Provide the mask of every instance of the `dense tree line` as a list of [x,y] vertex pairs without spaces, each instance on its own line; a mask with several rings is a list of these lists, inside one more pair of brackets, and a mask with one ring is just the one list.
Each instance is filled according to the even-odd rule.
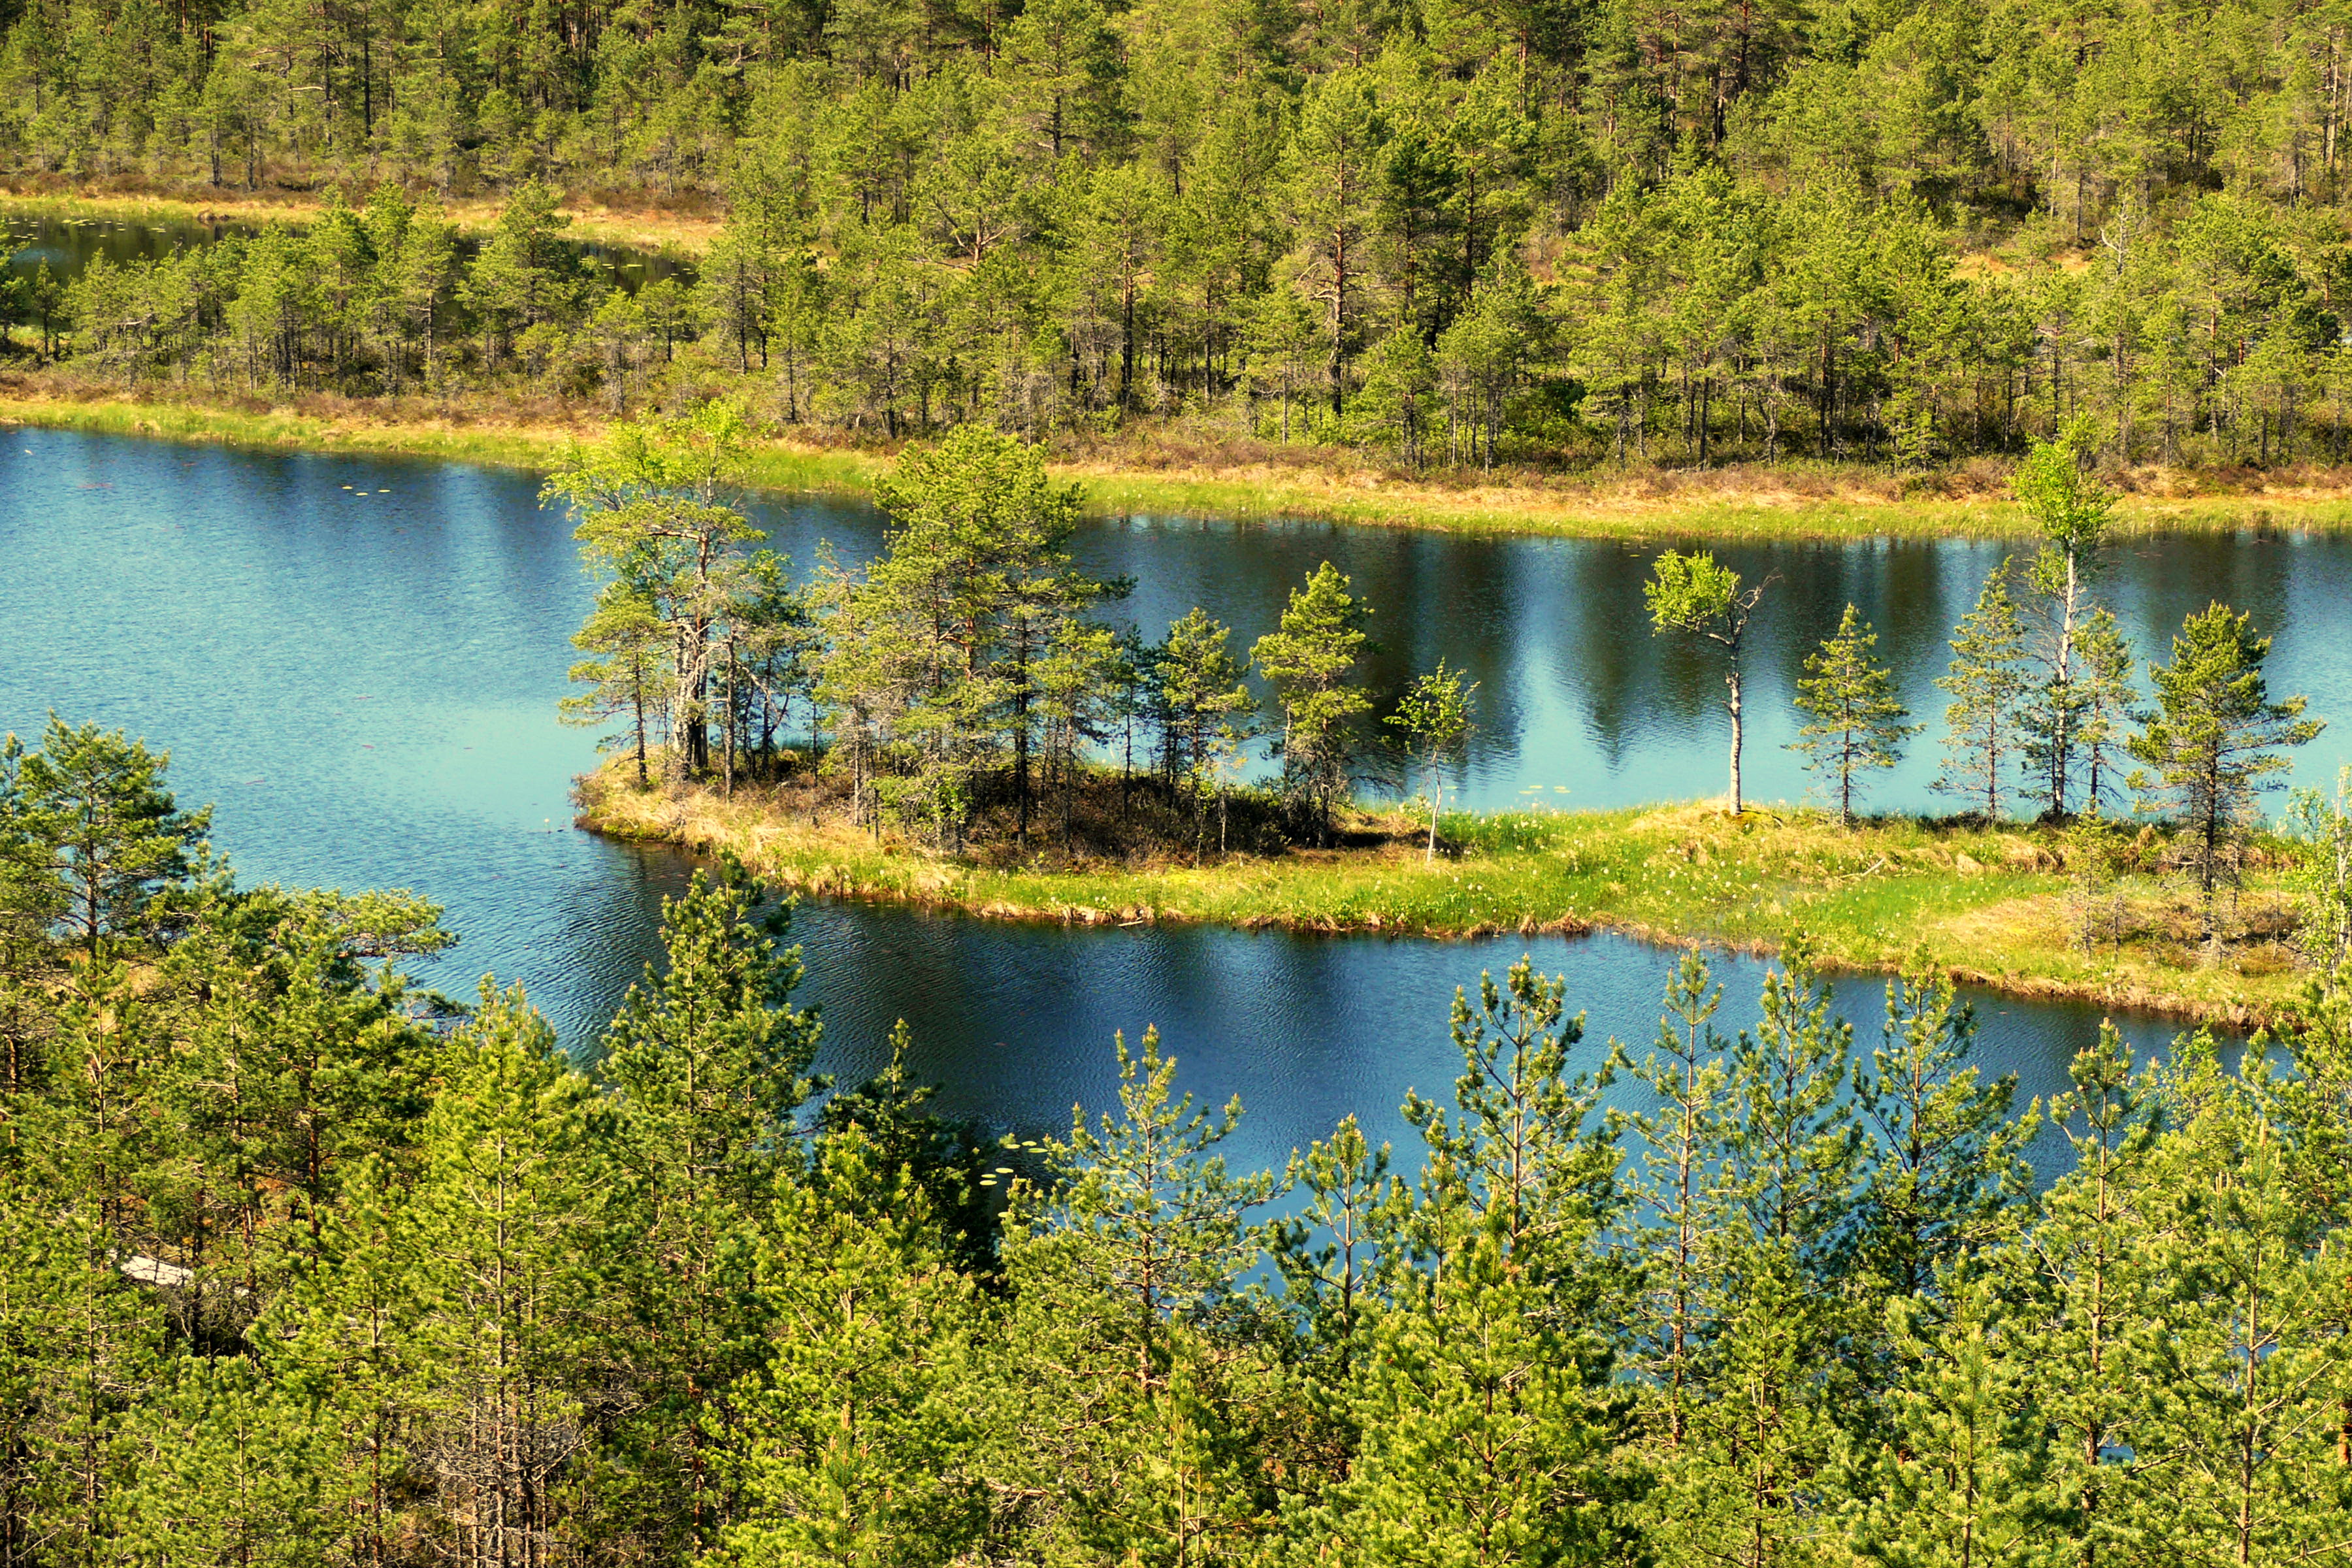
[[9,1564],[1111,1563],[2236,1563],[2330,1562],[2352,1531],[2344,1148],[2352,1094],[2352,1009],[2339,968],[2238,1068],[2202,1035],[2143,1065],[2106,1029],[2045,1107],[1971,1065],[1972,1015],[1928,972],[1889,984],[1884,1034],[1863,1044],[1799,949],[1766,980],[1757,1027],[1725,1037],[1706,963],[1685,958],[1648,1047],[1587,1038],[1560,985],[1521,965],[1454,1002],[1464,1072],[1446,1102],[1408,1099],[1415,1150],[1376,1145],[1352,1120],[1273,1174],[1229,1172],[1216,1149],[1236,1122],[1179,1097],[1157,1038],[1119,1046],[1118,1104],[1043,1143],[1004,1144],[936,1117],[903,1067],[839,1095],[810,1077],[819,1022],[790,1003],[800,963],[740,877],[701,879],[666,910],[666,963],[634,988],[583,1071],[514,989],[458,1008],[414,989],[400,962],[451,940],[420,900],[235,887],[142,744],[54,721],[37,750],[10,744],[0,784],[0,1553]]
[[[890,437],[976,418],[1026,434],[1095,433],[1146,415],[1214,415],[1222,428],[1369,444],[1408,464],[1598,458],[1859,458],[1912,468],[2024,446],[2085,415],[2110,458],[2217,463],[2342,457],[2347,409],[2344,23],[2331,12],[2229,0],[2216,7],[1927,0],[1831,5],[1385,0],[1306,7],[1279,0],[886,4],[383,0],[347,5],[7,0],[0,17],[0,156],[35,174],[405,192],[200,259],[104,273],[74,301],[72,347],[118,375],[183,374],[229,384],[385,390],[522,381],[622,400],[639,381],[731,372],[778,417]],[[698,289],[644,303],[530,281],[553,187],[725,205]],[[453,269],[431,214],[435,193],[509,193],[498,260]]]

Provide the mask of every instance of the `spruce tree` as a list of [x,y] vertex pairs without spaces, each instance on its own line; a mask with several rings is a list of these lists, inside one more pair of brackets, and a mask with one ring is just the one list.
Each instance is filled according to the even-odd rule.
[[595,608],[572,639],[574,646],[593,657],[572,665],[566,678],[589,689],[561,700],[560,713],[564,723],[589,726],[622,719],[624,727],[598,739],[599,751],[628,750],[639,788],[648,787],[650,739],[665,710],[669,691],[667,631],[641,584],[616,579],[599,592]]
[[1245,666],[1226,647],[1231,629],[1196,606],[1171,624],[1164,640],[1151,653],[1150,679],[1161,739],[1163,769],[1170,783],[1181,789],[1192,803],[1197,835],[1205,819],[1206,800],[1213,790],[1223,798],[1226,761],[1239,741],[1252,733],[1258,702],[1244,680]]
[[2122,798],[2125,751],[2137,693],[2132,676],[2132,650],[2111,611],[2100,606],[2083,624],[2074,639],[2080,711],[2074,733],[2083,764],[2082,810],[2099,814]]
[[1809,717],[1792,747],[1805,755],[1808,769],[1826,772],[1834,778],[1842,826],[1853,825],[1856,775],[1864,770],[1892,768],[1900,761],[1902,743],[1921,727],[1906,723],[1908,710],[1895,694],[1891,669],[1873,662],[1876,634],[1849,603],[1836,632],[1805,660],[1805,672],[1797,684],[1795,704]]

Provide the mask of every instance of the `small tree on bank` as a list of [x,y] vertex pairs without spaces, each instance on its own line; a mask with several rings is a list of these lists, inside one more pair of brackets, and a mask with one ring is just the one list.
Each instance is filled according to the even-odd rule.
[[2043,678],[2028,706],[2031,757],[2047,791],[2049,815],[2062,817],[2068,809],[2074,763],[2082,746],[2090,700],[2081,658],[2081,635],[2089,607],[2088,590],[2114,504],[2115,496],[2088,474],[2085,465],[2092,444],[2087,420],[2079,420],[2054,442],[2036,443],[2018,471],[2013,486],[2018,501],[2043,535],[2043,547],[2030,568],[2029,582],[2042,606],[2035,619],[2043,631],[2037,640]]
[[1790,747],[1805,756],[1807,768],[1834,776],[1842,826],[1853,824],[1856,775],[1867,770],[1892,768],[1899,762],[1904,742],[1922,727],[1908,723],[1909,711],[1895,695],[1891,670],[1873,659],[1877,634],[1849,602],[1836,633],[1806,659],[1805,675],[1798,681],[1795,704],[1811,718]]
[[1470,702],[1478,684],[1465,685],[1460,672],[1448,669],[1442,658],[1436,671],[1420,676],[1385,722],[1402,730],[1430,773],[1431,816],[1425,859],[1433,862],[1442,797],[1444,766],[1460,761],[1475,726],[1470,716]]
[[1283,714],[1281,753],[1286,784],[1307,802],[1318,843],[1328,842],[1334,805],[1348,789],[1349,766],[1357,745],[1356,725],[1372,703],[1354,681],[1358,662],[1367,647],[1370,608],[1352,595],[1350,580],[1326,561],[1289,598],[1277,631],[1261,637],[1252,649],[1251,661],[1274,688]]
[[2125,752],[2138,693],[2132,679],[2132,648],[2111,611],[2099,607],[2084,621],[2074,638],[2075,689],[2080,697],[2074,733],[2084,776],[2080,810],[2096,814],[2120,797],[2126,769]]
[[1656,561],[1654,578],[1643,586],[1655,633],[1680,632],[1719,644],[1726,653],[1727,709],[1731,722],[1728,813],[1736,817],[1742,810],[1741,763],[1742,746],[1742,644],[1747,625],[1762,595],[1765,584],[1746,587],[1737,573],[1717,563],[1710,552],[1697,552],[1686,555],[1669,550]]
[[2008,586],[2009,564],[2006,561],[1987,580],[1971,612],[1962,619],[1950,643],[1954,655],[1948,672],[1936,683],[1955,699],[1945,712],[1948,731],[1945,765],[1932,787],[1978,803],[1987,822],[1999,820],[2006,774],[2017,747],[2018,706],[2024,693],[2022,634],[2016,606]]
[[649,730],[658,718],[668,690],[668,632],[651,601],[631,582],[617,579],[604,585],[588,619],[572,639],[575,647],[593,656],[570,667],[567,679],[589,689],[560,700],[559,717],[566,725],[594,726],[614,719],[625,719],[624,727],[598,739],[600,751],[632,749],[638,788],[649,786]]
[[2216,942],[2215,889],[2233,870],[2241,838],[2252,823],[2254,797],[2290,765],[2282,750],[2306,743],[2321,732],[2322,721],[2303,718],[2306,698],[2271,701],[2263,668],[2272,639],[2255,634],[2251,616],[2218,603],[2188,616],[2173,642],[2171,665],[2150,664],[2158,707],[2126,748],[2141,767],[2129,779],[2145,812],[2168,811],[2180,826],[2200,896],[2205,942]]

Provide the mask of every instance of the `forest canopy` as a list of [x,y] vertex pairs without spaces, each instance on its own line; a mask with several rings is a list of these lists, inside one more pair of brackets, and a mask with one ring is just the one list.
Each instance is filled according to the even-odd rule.
[[[1202,415],[1270,438],[1347,441],[1423,464],[1820,458],[1921,467],[2013,451],[2086,415],[2108,459],[2200,464],[2341,457],[2352,375],[2342,324],[2349,249],[2339,205],[2344,26],[2332,14],[2238,0],[2193,10],[2144,4],[1517,4],[1037,0],[1036,5],[390,0],[335,6],[7,0],[0,7],[0,159],[29,180],[337,190],[319,221],[87,282],[74,301],[20,287],[15,317],[113,375],[362,392],[520,383],[619,405],[684,374],[749,380],[778,418],[888,438],[974,418],[1036,437]],[[726,214],[694,287],[598,294],[557,249],[557,193]],[[511,205],[478,258],[457,255],[436,203],[486,195]]]
[[578,1063],[520,991],[487,979],[464,1008],[423,992],[403,969],[453,940],[424,900],[236,885],[143,742],[54,721],[36,748],[9,742],[0,775],[0,1559],[14,1568],[290,1563],[541,1568],[570,1564],[1511,1564],[2287,1563],[2334,1561],[2352,1527],[2342,1416],[2352,1396],[2343,1169],[2352,1046],[2345,970],[2323,972],[2284,1027],[2242,1052],[2200,1034],[2147,1063],[2103,1027],[2046,1104],[1977,1063],[1972,1009],[1922,963],[1857,1021],[1795,942],[1738,1031],[1701,955],[1680,961],[1648,1042],[1590,1034],[1565,987],[1523,961],[1454,998],[1460,1078],[1403,1104],[1398,1148],[1350,1116],[1275,1173],[1229,1170],[1221,1150],[1243,1110],[1196,1106],[1157,1036],[1108,1042],[1118,1091],[1052,1137],[1002,1137],[940,1115],[897,1029],[889,1069],[855,1089],[814,1077],[823,1035],[778,911],[730,865],[666,903],[664,950]]

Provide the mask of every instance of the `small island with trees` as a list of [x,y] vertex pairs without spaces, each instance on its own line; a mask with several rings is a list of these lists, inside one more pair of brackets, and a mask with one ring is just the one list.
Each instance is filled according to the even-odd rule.
[[[1611,927],[1654,937],[1775,948],[1801,933],[1821,963],[1892,971],[1924,948],[1958,975],[2037,994],[2067,994],[2243,1024],[2271,1016],[2301,984],[2281,939],[2342,925],[2346,883],[2297,878],[2302,856],[2257,803],[2321,721],[2266,689],[2267,640],[2247,616],[2217,604],[2189,616],[2146,679],[2095,586],[2113,498],[2088,474],[2083,434],[2038,446],[2020,473],[2017,505],[2038,533],[2031,557],[2001,562],[1952,635],[1940,789],[1956,810],[1936,820],[1868,815],[1867,784],[1918,734],[1853,607],[1804,667],[1798,745],[1835,809],[1753,808],[1740,795],[1743,634],[1769,597],[1704,551],[1662,552],[1646,595],[1654,631],[1712,649],[1724,677],[1731,781],[1725,804],[1601,813],[1447,814],[1444,781],[1476,724],[1476,688],[1444,667],[1421,674],[1392,712],[1378,713],[1359,669],[1377,614],[1328,563],[1293,587],[1277,627],[1245,650],[1198,607],[1152,639],[1108,619],[1125,584],[1087,580],[1066,552],[1080,504],[1028,442],[971,426],[907,454],[877,489],[890,523],[883,553],[859,567],[824,558],[795,581],[731,500],[748,438],[743,410],[717,401],[685,416],[630,423],[609,446],[579,448],[546,482],[606,584],[581,633],[569,718],[604,730],[608,764],[580,784],[583,826],[735,854],[782,886],[1031,919],[1122,922],[1191,920],[1436,935]],[[2352,795],[2296,797],[2293,832],[2339,843]],[[1421,804],[1378,805],[1359,785],[1382,775]]]

